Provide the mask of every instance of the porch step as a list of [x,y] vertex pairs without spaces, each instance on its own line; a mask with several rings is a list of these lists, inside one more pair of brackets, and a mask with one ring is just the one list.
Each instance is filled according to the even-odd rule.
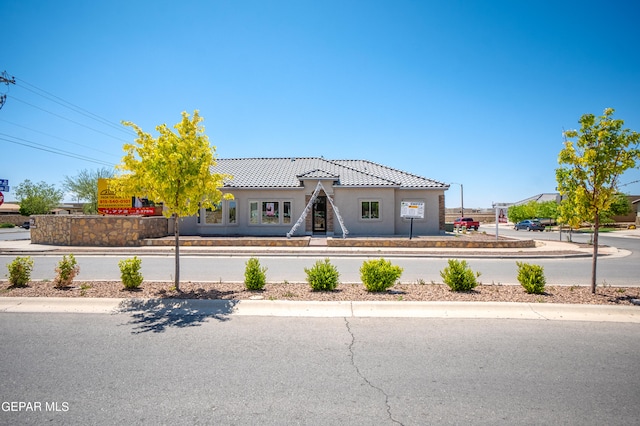
[[312,237],[309,241],[309,246],[327,246],[327,238],[325,237]]

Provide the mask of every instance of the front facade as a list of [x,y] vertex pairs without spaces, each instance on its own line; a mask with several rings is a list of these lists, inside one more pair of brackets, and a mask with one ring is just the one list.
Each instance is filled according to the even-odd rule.
[[233,196],[234,200],[224,200],[214,209],[201,209],[199,217],[186,219],[180,228],[185,234],[227,236],[393,236],[410,235],[411,219],[401,217],[402,202],[419,203],[424,206],[424,218],[413,219],[412,235],[437,235],[444,232],[444,192],[449,185],[364,160],[331,160],[316,158],[265,158],[219,159],[211,172],[232,175],[220,190]]

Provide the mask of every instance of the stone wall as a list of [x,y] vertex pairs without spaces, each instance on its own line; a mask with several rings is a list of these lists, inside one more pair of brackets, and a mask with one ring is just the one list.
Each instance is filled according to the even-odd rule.
[[0,215],[0,223],[10,223],[15,225],[18,226],[22,225],[23,223],[29,221],[29,216],[23,216],[19,214],[4,214]]
[[115,216],[69,215],[37,215],[32,217],[34,224],[31,228],[31,243],[36,244],[44,244],[68,246],[98,246],[107,247],[130,246],[140,246],[145,238],[155,238],[168,236],[168,219],[161,217]]

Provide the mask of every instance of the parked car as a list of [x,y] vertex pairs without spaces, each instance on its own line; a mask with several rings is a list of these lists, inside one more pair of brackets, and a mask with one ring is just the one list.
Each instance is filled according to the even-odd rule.
[[459,218],[455,219],[454,223],[454,227],[460,227],[464,226],[468,229],[474,229],[477,231],[479,227],[479,223],[478,221],[474,221],[473,218],[469,217],[461,217],[463,218]]
[[524,220],[517,223],[514,227],[515,230],[525,229],[528,231],[543,231],[545,230],[545,226],[538,220],[536,219],[532,219],[534,220]]
[[20,227],[28,230],[29,228],[30,230],[30,223],[29,221],[25,221],[21,226],[20,224]]

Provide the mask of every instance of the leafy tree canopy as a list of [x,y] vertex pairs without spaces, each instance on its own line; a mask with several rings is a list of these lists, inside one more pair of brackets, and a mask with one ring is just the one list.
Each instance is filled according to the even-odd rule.
[[556,171],[558,189],[564,198],[560,206],[560,218],[562,222],[575,226],[584,221],[592,223],[594,228],[591,291],[595,294],[599,227],[604,215],[611,211],[618,192],[619,178],[626,170],[636,167],[640,157],[639,141],[640,134],[623,128],[625,121],[613,118],[614,110],[608,107],[600,117],[596,117],[592,114],[584,114],[579,121],[581,125],[580,130],[571,130],[564,133],[567,140],[558,157],[559,167]]
[[144,196],[155,202],[164,204],[163,214],[167,217],[174,216],[176,220],[174,225],[175,235],[175,288],[179,291],[179,230],[180,218],[195,215],[201,206],[214,208],[223,197],[221,189],[226,175],[212,173],[211,169],[215,164],[215,147],[211,146],[201,123],[203,119],[196,110],[191,118],[187,112],[182,112],[182,120],[174,126],[175,132],[165,124],[155,127],[159,135],[156,139],[131,122],[122,122],[127,126],[132,127],[138,135],[134,144],[124,144],[125,155],[117,168],[121,173],[113,183],[114,190],[122,194],[132,194]]
[[211,146],[207,137],[204,133],[204,126],[200,125],[203,120],[196,109],[191,119],[187,112],[182,112],[182,121],[174,125],[175,133],[165,123],[156,127],[159,136],[155,138],[132,122],[122,122],[127,126],[132,127],[138,136],[133,144],[124,144],[125,155],[117,168],[121,173],[113,186],[121,193],[145,196],[154,202],[163,202],[165,217],[175,215],[179,217],[191,216],[197,213],[200,205],[204,207],[213,207],[221,201],[222,194],[219,188],[223,186],[223,180],[228,176],[211,173],[211,167],[215,165],[215,147]]
[[82,170],[74,177],[65,176],[63,183],[63,188],[79,200],[83,200],[87,202],[83,208],[84,213],[89,214],[93,214],[97,213],[98,197],[98,179],[105,178],[112,178],[114,175],[114,170],[104,167],[96,170]]
[[61,202],[63,198],[63,192],[60,190],[56,190],[54,186],[48,184],[43,181],[36,184],[27,179],[18,185],[15,191],[16,197],[20,204],[19,212],[23,215],[28,216],[36,214],[50,214]]

